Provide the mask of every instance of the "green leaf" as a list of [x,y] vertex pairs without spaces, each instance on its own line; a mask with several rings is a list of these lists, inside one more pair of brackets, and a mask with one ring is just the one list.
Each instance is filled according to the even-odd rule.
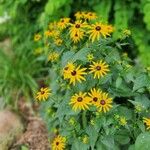
[[97,130],[92,126],[88,126],[90,127],[87,127],[86,132],[89,136],[90,141],[90,145],[93,150],[95,145],[95,144],[98,138],[98,134],[99,135]]
[[30,150],[25,146],[21,146],[21,150]]
[[116,81],[116,88],[118,88],[121,84],[122,82],[122,78],[119,76]]
[[135,142],[135,150],[149,150],[150,148],[150,133],[149,132],[145,132],[145,133],[140,134],[137,138]]
[[63,54],[61,62],[63,68],[64,67],[65,67],[66,64],[70,61],[72,61],[72,57],[74,56],[75,52],[71,51],[67,51],[69,52],[66,52]]
[[115,138],[116,141],[123,145],[128,144],[130,141],[130,139],[128,135],[116,135]]
[[90,49],[88,48],[84,48],[80,50],[73,56],[72,61],[75,62],[77,60],[85,61],[86,63],[87,59],[87,54],[89,53]]
[[88,145],[83,143],[77,139],[74,140],[76,141],[73,141],[72,145],[71,150],[88,150],[89,148],[89,146]]
[[146,74],[140,74],[135,80],[134,82],[133,91],[135,91],[139,89],[150,85],[150,80]]

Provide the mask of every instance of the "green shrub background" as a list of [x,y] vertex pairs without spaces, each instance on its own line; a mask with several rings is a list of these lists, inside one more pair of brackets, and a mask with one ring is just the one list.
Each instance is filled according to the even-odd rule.
[[[98,13],[102,18],[103,20],[108,21],[114,25],[117,32],[113,36],[118,37],[121,31],[125,29],[130,29],[132,33],[132,38],[130,39],[132,43],[132,49],[125,47],[124,51],[128,51],[129,55],[133,58],[140,58],[139,60],[146,66],[150,65],[150,23],[150,1],[148,0],[101,0],[69,0],[19,0],[21,1],[15,0],[0,0],[0,15],[3,15],[3,11],[7,11],[12,18],[9,23],[0,25],[0,37],[13,36],[13,41],[20,45],[26,44],[27,40],[26,37],[32,39],[32,33],[39,30],[39,27],[43,28],[47,20],[52,20],[57,19],[64,16],[70,16],[77,11],[81,10],[94,11]],[[33,25],[37,24],[37,28]],[[8,26],[9,30],[6,30]],[[25,43],[21,43],[22,40]]]
[[[141,150],[148,143],[150,138],[149,133],[145,132],[144,124],[141,120],[141,118],[149,113],[145,109],[137,120],[134,108],[136,104],[144,105],[147,110],[150,106],[149,99],[149,73],[144,69],[150,66],[150,0],[0,0],[0,16],[4,15],[5,10],[11,18],[11,19],[0,25],[0,41],[7,39],[11,39],[10,46],[10,52],[6,53],[0,46],[0,94],[4,96],[6,100],[5,103],[11,105],[15,109],[17,109],[17,99],[22,94],[29,99],[34,93],[38,87],[38,81],[41,81],[49,72],[49,67],[45,62],[44,57],[36,57],[32,55],[35,46],[33,40],[34,33],[44,30],[48,23],[51,21],[57,20],[62,17],[69,17],[73,18],[73,14],[78,11],[94,11],[101,16],[101,18],[104,22],[108,22],[114,25],[115,29],[113,36],[116,46],[114,51],[108,53],[111,57],[109,58],[116,61],[122,57],[122,52],[127,52],[130,58],[124,61],[127,62],[132,62],[134,69],[127,70],[119,69],[110,89],[113,94],[121,100],[125,100],[123,108],[125,108],[119,111],[128,117],[130,117],[129,122],[132,122],[132,118],[136,120],[135,126],[131,123],[129,128],[125,128],[121,134],[118,134],[118,145],[125,145],[130,143],[130,148],[129,150],[133,150],[135,145],[136,150]],[[102,142],[102,146],[109,148],[114,144],[115,149],[116,148],[112,137],[104,136]],[[117,40],[125,29],[131,30],[131,37],[127,38],[123,43]],[[115,122],[105,118],[99,118],[100,122],[104,122],[102,125],[107,134],[110,130],[109,123]],[[59,117],[65,118],[60,115],[61,111],[61,106],[58,106],[57,117],[56,123]],[[85,49],[81,49],[79,52],[81,61],[84,53]],[[47,109],[47,102],[50,106],[54,104],[50,102],[52,101],[47,101],[46,106],[42,105],[43,109]],[[41,115],[48,118],[48,123],[54,120],[49,119],[50,116],[46,116],[45,112]],[[109,41],[103,41],[105,46],[111,44]],[[63,55],[63,59],[72,59],[67,55]],[[97,133],[94,131],[88,134],[92,137],[93,133],[97,136]],[[79,145],[78,140],[74,143],[74,147]],[[66,127],[66,122],[61,122],[65,129]],[[51,73],[55,67],[58,68],[56,63],[56,66],[51,67]],[[53,89],[58,87],[53,83]],[[136,141],[134,147],[131,144],[135,143],[132,140]],[[66,108],[63,113],[68,113]],[[76,130],[81,130],[78,126]],[[121,66],[120,64],[116,64],[116,66]],[[78,87],[82,89],[82,85]],[[62,95],[59,95],[61,100]],[[127,111],[130,114],[126,114]]]

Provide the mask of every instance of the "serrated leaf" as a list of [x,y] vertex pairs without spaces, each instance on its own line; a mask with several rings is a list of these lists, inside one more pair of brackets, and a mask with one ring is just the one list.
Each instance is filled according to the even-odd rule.
[[84,48],[80,50],[73,56],[72,61],[75,62],[77,60],[85,61],[86,63],[87,59],[87,54],[89,53],[90,49],[88,48]]
[[74,56],[75,52],[71,51],[68,51],[64,53],[62,57],[61,62],[62,67],[66,67],[64,66],[70,61],[72,61],[72,57]]

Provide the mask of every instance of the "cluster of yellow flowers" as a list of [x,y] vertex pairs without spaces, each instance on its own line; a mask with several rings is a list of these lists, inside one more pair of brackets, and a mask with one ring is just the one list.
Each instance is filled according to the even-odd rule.
[[[44,33],[44,37],[47,38],[53,38],[56,45],[59,46],[63,43],[63,41],[61,37],[61,33],[64,29],[68,29],[69,30],[70,38],[74,43],[78,43],[79,42],[85,37],[89,37],[89,39],[93,42],[100,39],[100,37],[104,37],[110,36],[110,35],[114,30],[114,28],[110,25],[101,23],[99,17],[93,12],[77,12],[75,15],[76,20],[72,24],[70,18],[62,18],[57,22],[50,23],[48,27],[49,27]],[[37,33],[34,37],[34,41],[37,41],[41,40],[42,36],[41,34]],[[93,21],[91,24],[91,20],[93,20]],[[93,23],[94,22],[96,23]]]
[[[88,69],[86,68],[81,68],[81,66],[77,66],[77,67],[72,63],[68,63],[64,69],[63,68],[63,73],[64,79],[68,79],[70,80],[70,84],[76,85],[75,84],[78,80],[80,83],[83,79],[84,81],[86,80],[84,76],[85,75],[88,73],[84,72]],[[110,71],[107,64],[103,61],[102,60],[95,62],[93,61],[89,68],[90,72],[89,70],[89,73],[94,73],[94,78],[98,78],[98,80],[101,76],[102,77],[107,74],[108,71]]]
[[49,54],[48,57],[48,61],[55,62],[59,57],[59,53],[55,52],[53,52]]
[[104,112],[104,113],[108,111],[109,111],[112,106],[112,98],[109,97],[108,94],[103,92],[99,89],[96,89],[94,88],[90,90],[91,91],[87,93],[79,92],[79,93],[72,96],[71,98],[71,102],[68,104],[73,105],[72,109],[76,111],[77,110],[84,110],[89,109],[90,104],[91,105],[96,106],[99,112]]
[[[76,44],[82,41],[90,40],[92,42],[98,41],[101,37],[104,38],[109,37],[114,30],[112,26],[101,22],[99,18],[96,13],[90,12],[77,12],[75,15],[76,20],[74,22],[69,18],[62,18],[57,22],[50,23],[47,30],[43,34],[37,33],[34,36],[34,41],[37,42],[43,40],[46,46],[50,47],[50,44],[54,44],[55,46],[59,47],[65,43],[65,39],[69,37],[72,42],[70,42]],[[70,99],[69,105],[71,105],[74,111],[81,110],[87,110],[94,106],[97,110],[97,113],[102,112],[106,113],[113,107],[112,104],[113,102],[111,97],[109,97],[109,94],[97,88],[91,88],[89,91],[85,92],[80,91],[79,93],[75,93]],[[86,81],[86,74],[92,74],[94,79],[99,79],[104,76],[110,71],[109,66],[106,61],[100,60],[95,62],[93,54],[87,54],[87,58],[89,62],[89,67],[83,67],[80,65],[76,65],[70,61],[63,69],[63,78],[68,81],[69,79],[69,83],[74,85],[78,82]],[[64,150],[66,143],[66,139],[60,135],[57,135],[54,139],[52,143],[52,150]],[[36,95],[36,100],[40,101],[44,101],[48,99],[48,98],[52,93],[50,88],[46,87],[42,87]],[[48,61],[55,62],[60,56],[59,52],[53,50],[48,56]],[[122,126],[126,126],[128,120],[123,116],[119,116],[117,119],[118,123]],[[143,118],[143,122],[147,125],[147,129],[150,129],[150,118]],[[35,49],[35,54],[39,54],[42,53],[44,48],[38,47],[40,48]],[[127,37],[131,34],[130,30],[126,30],[123,32]],[[83,143],[87,143],[89,138],[85,135],[83,138]],[[75,122],[72,118],[69,122],[70,124],[74,124]],[[94,119],[89,122],[94,126]],[[65,37],[64,39],[63,37],[65,33]],[[126,54],[123,55],[126,57]],[[127,66],[128,68],[131,66]],[[122,62],[117,62],[120,63]]]

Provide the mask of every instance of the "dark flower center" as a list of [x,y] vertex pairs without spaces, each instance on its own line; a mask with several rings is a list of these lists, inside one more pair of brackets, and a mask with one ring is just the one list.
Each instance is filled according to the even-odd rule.
[[59,145],[59,142],[56,142],[56,145]]
[[96,66],[96,70],[101,70],[101,67],[100,66]]
[[46,91],[41,91],[42,96],[45,92]]
[[95,30],[96,29],[98,31],[102,30],[101,29],[101,27],[100,26],[96,26]]
[[95,102],[97,102],[98,98],[96,97],[94,97],[93,100]]
[[70,73],[72,74],[70,75],[75,76],[77,72],[75,70]]
[[105,105],[106,104],[105,100],[101,100],[100,103],[101,105]]
[[92,13],[90,13],[89,16],[92,16]]
[[64,22],[63,18],[61,21],[62,22]]
[[82,102],[83,98],[82,97],[78,97],[77,100],[78,102]]
[[76,32],[75,36],[78,37],[78,34]]
[[80,24],[76,24],[75,26],[76,28],[80,28]]

